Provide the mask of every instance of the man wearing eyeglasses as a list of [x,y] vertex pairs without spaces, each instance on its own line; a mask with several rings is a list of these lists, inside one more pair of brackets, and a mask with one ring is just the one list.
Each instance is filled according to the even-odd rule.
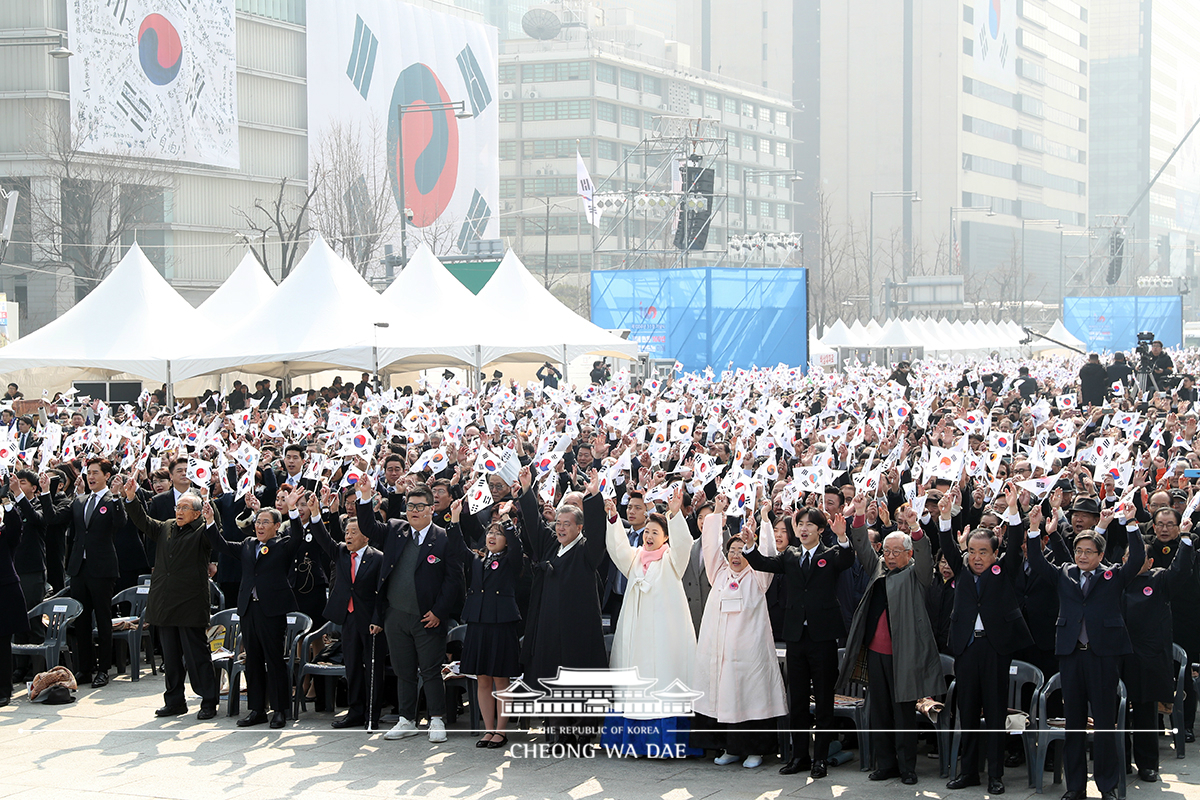
[[420,483],[406,492],[405,519],[376,520],[372,504],[373,487],[368,479],[358,482],[357,518],[359,529],[384,556],[379,576],[379,597],[383,604],[383,626],[392,665],[397,677],[399,721],[383,738],[392,740],[419,735],[416,723],[418,673],[423,683],[429,718],[428,740],[435,743],[447,741],[444,720],[446,698],[440,670],[446,654],[447,621],[459,593],[463,591],[462,542],[456,527],[449,536],[446,529],[433,524],[434,496],[429,487]]
[[[1117,695],[1121,657],[1134,652],[1122,613],[1122,597],[1127,586],[1136,578],[1147,556],[1138,528],[1132,503],[1125,502],[1116,509],[1117,522],[1129,532],[1128,558],[1123,566],[1104,565],[1105,537],[1093,530],[1076,531],[1073,564],[1055,568],[1044,557],[1039,530],[1030,529],[1027,550],[1031,570],[1055,583],[1060,598],[1055,652],[1058,657],[1067,732],[1064,750],[1067,789],[1062,800],[1084,800],[1087,778],[1086,745],[1089,704],[1094,724],[1094,778],[1104,800],[1115,800],[1121,765],[1117,757]],[[1014,526],[1020,524],[1019,514],[1010,509],[1005,521]]]

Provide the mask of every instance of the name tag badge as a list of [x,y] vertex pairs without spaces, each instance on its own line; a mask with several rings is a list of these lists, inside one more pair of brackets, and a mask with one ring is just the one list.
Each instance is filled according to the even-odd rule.
[[742,610],[743,600],[741,597],[734,597],[730,598],[722,597],[720,609],[721,613],[737,613]]

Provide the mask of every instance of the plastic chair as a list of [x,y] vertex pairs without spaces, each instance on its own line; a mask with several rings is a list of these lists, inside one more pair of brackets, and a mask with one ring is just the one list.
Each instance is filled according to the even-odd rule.
[[[1014,660],[1010,664],[1007,708],[1025,710],[1033,721],[1035,714],[1035,705],[1040,691],[1045,683],[1044,676],[1040,669],[1026,662]],[[1035,733],[1028,729],[1021,736],[1027,765],[1029,769],[1029,785],[1033,788],[1035,779],[1031,768],[1034,760]],[[957,763],[961,745],[962,730],[957,720],[953,732],[953,738],[948,761],[949,768],[952,772]],[[1032,686],[1031,707],[1027,709],[1021,707],[1021,700],[1026,686]],[[949,773],[944,773],[942,777],[947,777]]]
[[[482,730],[482,717],[478,702],[478,681],[475,677],[461,674],[455,677],[448,678],[443,682],[447,685],[461,684],[467,695],[471,718],[472,730]],[[447,637],[447,643],[454,642],[464,643],[468,627],[466,623],[449,630]]]
[[1172,711],[1170,717],[1171,725],[1174,729],[1173,740],[1177,760],[1185,757],[1186,732],[1184,728],[1184,711],[1186,688],[1189,666],[1186,650],[1178,644],[1173,644],[1173,660],[1179,664],[1179,669]]
[[308,633],[303,639],[300,647],[299,662],[295,675],[293,698],[293,719],[297,719],[300,712],[306,710],[306,699],[302,688],[303,678],[307,675],[326,678],[329,686],[327,695],[331,708],[334,704],[333,679],[345,677],[345,666],[341,664],[320,664],[310,660],[313,641],[320,641],[321,637],[335,633],[340,635],[342,627],[332,622],[327,622],[315,631]]
[[41,602],[27,613],[31,621],[40,621],[43,616],[47,617],[45,636],[41,644],[10,644],[12,656],[43,656],[47,669],[60,665],[63,651],[66,647],[66,639],[72,623],[82,614],[82,605],[75,599],[63,597],[59,597]]
[[[849,719],[856,729],[859,744],[860,772],[871,769],[872,752],[870,746],[870,734],[863,732],[869,729],[869,688],[862,684],[855,682],[849,684],[847,697],[853,698],[851,702],[842,702],[835,697],[833,716]],[[845,657],[845,648],[839,648],[838,653],[838,664],[842,663]]]
[[[940,777],[947,778],[954,766],[957,755],[956,745],[952,747],[954,728],[956,717],[956,681],[954,657],[944,653],[940,654],[943,676],[948,679],[943,711],[934,727],[937,739]],[[953,759],[951,753],[955,754]]]
[[152,579],[152,574],[142,574],[138,576],[137,585],[141,586],[145,586],[150,584]]
[[[125,620],[131,622],[136,621],[136,627],[124,630],[113,630],[112,635],[114,642],[124,642],[129,654],[129,676],[132,681],[140,681],[141,653],[144,645],[151,641],[149,627],[145,621],[145,612],[148,599],[149,585],[144,584],[131,587],[121,591],[112,598],[112,606],[128,603],[130,607],[128,617],[114,618],[114,622]],[[146,656],[152,670],[152,674],[157,674],[152,646],[146,646]]]
[[[284,642],[287,668],[286,674],[290,680],[294,672],[296,644],[298,639],[306,633],[311,626],[312,621],[309,616],[299,612],[293,612],[286,615],[286,622]],[[245,671],[245,660],[234,660],[230,670],[230,689],[228,699],[228,716],[236,716],[240,711],[240,691],[241,677]]]
[[[1056,672],[1044,685],[1037,697],[1036,744],[1033,763],[1030,768],[1030,775],[1034,783],[1035,791],[1040,794],[1043,790],[1045,765],[1049,747],[1052,742],[1065,742],[1066,733],[1064,729],[1050,727],[1048,723],[1048,700],[1053,693],[1061,691],[1061,677]],[[1118,764],[1125,765],[1125,741],[1122,732],[1126,726],[1127,691],[1124,682],[1118,681],[1118,701],[1116,726],[1117,754]],[[1054,783],[1062,783],[1062,754],[1060,745],[1054,764]],[[1126,796],[1126,777],[1124,769],[1119,769],[1120,776],[1117,791],[1118,799],[1123,800]],[[1093,732],[1089,732],[1087,736],[1092,737]]]
[[609,633],[604,635],[604,644],[606,652],[606,656],[611,662],[611,657],[613,642],[615,637],[615,633]]
[[[223,655],[213,654],[213,665],[214,669],[224,673],[229,682],[230,696],[227,701],[227,707],[232,709],[234,692],[232,674],[238,661],[238,656],[241,649],[241,640],[240,619],[237,609],[227,609],[211,616],[209,626],[222,626],[225,631],[222,647],[227,653]],[[231,709],[228,713],[232,715],[234,713]]]
[[216,583],[209,579],[210,609],[210,614],[215,614],[225,608],[225,600],[224,595]]

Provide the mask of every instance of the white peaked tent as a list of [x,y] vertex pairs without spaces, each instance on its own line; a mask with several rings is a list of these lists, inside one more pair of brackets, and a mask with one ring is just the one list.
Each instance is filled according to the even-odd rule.
[[[853,334],[853,333],[840,318],[830,325],[821,339],[821,343],[828,347],[836,349],[841,347],[854,348],[865,346],[864,341]],[[869,342],[871,336],[865,340]]]
[[107,371],[111,374],[126,373],[155,381],[169,383],[176,377],[173,367],[174,361],[196,346],[205,323],[199,313],[166,282],[135,242],[108,277],[81,301],[56,320],[0,350],[0,372],[47,367],[61,367]]
[[[180,360],[176,380],[234,369],[274,377],[290,377],[333,368],[348,368],[371,371],[375,364],[375,345],[380,353],[403,340],[395,310],[344,260],[334,253],[322,238],[317,238],[291,273],[247,319],[229,328],[217,341],[192,339],[193,355]],[[376,328],[375,322],[388,322],[389,328]]]
[[637,345],[593,324],[565,306],[532,276],[510,249],[491,278],[477,296],[481,308],[486,310],[471,326],[482,333],[477,364],[481,366],[494,362],[526,362],[541,358],[568,363],[577,356],[592,355],[628,359],[636,359],[638,351]]
[[248,250],[238,266],[219,288],[198,307],[198,311],[210,322],[217,326],[216,330],[222,331],[245,320],[256,308],[273,294],[277,287],[252,253]]
[[392,309],[393,316],[401,320],[402,346],[381,348],[378,362],[392,372],[446,366],[454,362],[470,365],[475,363],[477,345],[489,339],[491,334],[483,329],[484,316],[477,297],[447,270],[426,244],[422,244],[405,267],[382,294],[382,298]]

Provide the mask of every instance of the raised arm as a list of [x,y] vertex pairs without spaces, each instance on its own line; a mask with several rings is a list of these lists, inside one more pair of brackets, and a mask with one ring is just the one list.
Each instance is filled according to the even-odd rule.
[[136,479],[130,478],[124,486],[124,505],[130,521],[151,540],[159,539],[168,523],[149,518],[137,495]]
[[358,485],[363,488],[359,490],[360,498],[355,505],[356,518],[361,532],[366,536],[370,544],[378,549],[383,550],[386,543],[387,535],[390,526],[381,525],[375,517],[372,501],[374,488],[369,480],[359,480]]
[[[718,495],[714,502],[715,510],[706,517],[702,527],[701,544],[706,573],[710,583],[714,583],[717,574],[726,561],[723,551],[723,539],[724,517],[729,501],[725,495]],[[754,553],[758,558],[774,562],[775,557]],[[763,572],[783,571],[781,566],[778,570],[764,568]],[[749,559],[750,554],[746,553],[747,561],[753,566]],[[773,536],[771,538],[773,548]]]
[[314,493],[310,498],[308,503],[311,516],[310,525],[310,531],[313,536],[313,540],[329,559],[336,559],[338,554],[338,547],[323,522],[320,510],[320,501]]
[[611,500],[605,501],[605,509],[607,513],[606,528],[606,543],[609,556],[620,572],[628,577],[633,573],[636,548],[630,545],[616,507],[615,501]]
[[685,517],[681,511],[683,487],[681,483],[676,486],[675,492],[669,502],[668,528],[670,547],[668,555],[676,577],[681,578],[686,570],[690,559],[690,554],[693,543],[690,530]]

